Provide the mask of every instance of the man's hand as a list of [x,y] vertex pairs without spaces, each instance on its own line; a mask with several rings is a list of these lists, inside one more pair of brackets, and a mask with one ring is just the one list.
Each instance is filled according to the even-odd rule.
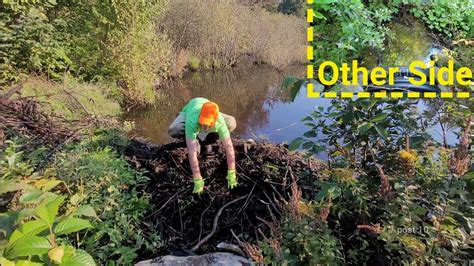
[[193,193],[201,194],[203,192],[204,188],[204,179],[203,181],[202,177],[195,177],[197,178],[193,178],[194,184],[194,185]]
[[226,178],[228,182],[228,188],[232,189],[238,185],[236,174],[236,170],[228,170],[227,176]]

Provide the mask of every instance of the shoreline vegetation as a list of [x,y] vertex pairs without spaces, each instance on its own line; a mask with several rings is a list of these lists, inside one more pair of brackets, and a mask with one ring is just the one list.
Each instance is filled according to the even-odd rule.
[[[34,83],[41,79],[43,84],[37,88],[39,95],[44,94],[50,89],[55,90],[72,82],[80,86],[98,86],[97,90],[105,92],[98,99],[114,101],[125,107],[141,106],[153,103],[157,96],[156,89],[170,79],[180,78],[185,71],[204,71],[231,67],[242,62],[269,65],[280,70],[291,64],[305,64],[306,26],[305,18],[268,11],[258,5],[247,5],[234,1],[218,1],[179,0],[175,1],[126,1],[108,3],[97,1],[78,3],[61,3],[54,1],[26,2],[21,4],[14,1],[5,3],[0,9],[2,16],[2,34],[7,41],[0,52],[5,59],[0,68],[0,85],[4,87],[9,84],[25,81]],[[240,14],[235,17],[228,14]]]

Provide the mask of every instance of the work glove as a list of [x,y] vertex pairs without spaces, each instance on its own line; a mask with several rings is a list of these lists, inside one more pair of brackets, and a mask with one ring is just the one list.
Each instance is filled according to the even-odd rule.
[[198,178],[193,178],[194,184],[193,194],[194,193],[201,194],[203,192],[204,188],[204,179],[203,181],[202,177],[196,177]]
[[228,188],[232,189],[238,185],[236,174],[236,170],[228,170],[226,180],[227,178],[228,184]]

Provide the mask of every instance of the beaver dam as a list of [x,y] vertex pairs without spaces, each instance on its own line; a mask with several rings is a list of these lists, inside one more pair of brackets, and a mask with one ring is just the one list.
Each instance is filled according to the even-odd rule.
[[198,195],[192,193],[191,173],[187,157],[187,150],[184,143],[171,143],[161,146],[157,146],[133,139],[126,152],[129,162],[137,168],[145,168],[149,173],[151,180],[147,188],[152,197],[154,208],[148,217],[148,222],[155,224],[165,244],[159,253],[164,254],[180,250],[199,251],[213,250],[219,242],[236,242],[236,236],[245,241],[256,242],[270,229],[268,225],[279,220],[282,210],[281,206],[290,198],[292,184],[297,182],[305,197],[314,197],[315,190],[311,187],[312,180],[320,178],[325,165],[311,158],[305,158],[300,154],[289,151],[286,145],[278,145],[261,142],[234,140],[239,187],[228,190],[225,177],[227,170],[224,149],[216,144],[212,146],[217,155],[210,157],[200,157],[201,170],[206,182],[205,193]]
[[[181,252],[203,253],[215,250],[218,243],[256,243],[266,236],[270,238],[270,226],[279,222],[285,206],[296,189],[305,198],[315,198],[314,180],[322,177],[326,166],[322,162],[295,152],[290,152],[286,144],[275,144],[245,140],[233,139],[234,143],[239,186],[231,190],[228,189],[225,177],[227,170],[225,152],[219,144],[212,145],[215,155],[211,157],[199,156],[201,170],[206,183],[205,192],[200,195],[192,194],[192,182],[185,144],[176,142],[163,145],[155,145],[141,139],[134,138],[129,140],[123,154],[132,167],[138,170],[144,170],[149,179],[144,189],[151,197],[152,208],[148,210],[143,223],[152,226],[161,237],[162,245],[152,256]],[[5,136],[14,132],[29,140],[30,147],[48,146],[51,152],[47,153],[44,162],[54,157],[54,153],[67,143],[80,141],[85,135],[82,129],[93,130],[98,125],[105,125],[112,128],[117,124],[101,121],[90,117],[75,122],[53,119],[42,112],[38,103],[31,99],[13,100],[0,96],[0,146],[4,144]],[[121,193],[127,193],[126,189]]]

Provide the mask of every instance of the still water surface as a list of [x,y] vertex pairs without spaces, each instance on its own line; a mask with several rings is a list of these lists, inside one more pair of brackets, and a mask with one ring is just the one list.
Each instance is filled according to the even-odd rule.
[[302,66],[289,68],[283,74],[271,68],[263,66],[247,66],[243,68],[218,71],[214,73],[210,72],[190,73],[184,76],[181,80],[172,82],[167,88],[161,90],[162,98],[149,108],[133,110],[125,115],[125,119],[135,121],[136,128],[133,133],[157,143],[164,143],[171,140],[167,135],[168,126],[174,120],[175,116],[189,100],[195,97],[205,97],[219,104],[221,112],[234,116],[237,122],[237,127],[233,135],[243,138],[266,139],[277,143],[288,142],[304,133],[307,129],[300,121],[303,117],[309,115],[318,105],[328,106],[330,101],[317,101],[306,97],[302,92],[292,103],[287,92],[281,90],[281,83],[283,78],[288,75],[304,77],[306,68]]

